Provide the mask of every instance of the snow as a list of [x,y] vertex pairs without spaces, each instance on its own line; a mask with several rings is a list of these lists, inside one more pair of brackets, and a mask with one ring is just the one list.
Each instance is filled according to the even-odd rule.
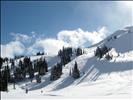
[[[17,98],[15,99],[22,98],[32,98],[36,99],[43,98],[82,98],[103,98],[101,97],[108,98],[127,98],[131,99],[132,97],[132,92],[133,90],[132,85],[133,80],[132,76],[133,70],[133,47],[132,43],[133,35],[133,27],[126,27],[125,29],[119,30],[117,31],[106,39],[102,41],[97,44],[90,47],[90,48],[84,48],[85,54],[82,55],[78,57],[73,57],[73,60],[69,63],[67,65],[63,66],[63,73],[59,79],[55,81],[50,81],[50,70],[46,75],[42,76],[42,83],[37,83],[34,79],[32,83],[28,79],[22,82],[17,83],[15,91],[13,88],[13,85],[9,84],[9,92],[2,92],[2,99]],[[108,60],[104,58],[100,59],[94,56],[94,50],[95,52],[97,46],[101,46],[105,44],[108,48],[109,47],[113,48],[108,52],[113,55],[113,59],[112,60]],[[76,61],[80,70],[80,78],[75,80],[69,75],[70,69],[72,69],[75,63],[75,61]],[[47,56],[49,55],[45,56],[46,60],[48,61],[49,69],[55,64],[60,61],[59,57],[57,56]],[[37,56],[33,57],[32,55],[31,59],[32,61],[41,57],[42,56]],[[28,94],[24,93],[26,88],[30,89],[29,90]],[[116,40],[113,36],[117,36]],[[107,40],[110,39],[110,41]]]
[[[57,95],[61,93],[67,97],[74,97],[78,98],[78,97],[82,98],[95,97],[100,97],[104,96],[107,97],[107,96],[112,97],[118,96],[122,97],[126,97],[130,98],[131,96],[131,88],[132,80],[123,80],[123,77],[122,76],[128,73],[128,71],[126,72],[122,73],[124,74],[119,73],[120,75],[116,74],[118,73],[113,73],[106,78],[105,79],[106,75],[100,76],[103,78],[96,80],[98,81],[90,82],[84,82],[81,84],[74,86],[70,86],[70,87],[65,89],[62,91],[63,90],[58,91]],[[130,74],[124,77],[126,79],[130,77]],[[62,93],[62,92],[66,91],[67,91],[67,95],[66,93]],[[130,97],[129,95],[130,92]]]

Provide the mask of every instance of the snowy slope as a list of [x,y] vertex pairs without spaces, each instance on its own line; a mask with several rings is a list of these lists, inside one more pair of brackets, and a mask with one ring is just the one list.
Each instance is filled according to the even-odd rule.
[[[62,87],[69,77],[69,69],[74,66],[75,61],[77,61],[79,67],[82,77],[73,82],[73,85],[74,84],[78,84],[86,80],[88,82],[94,80],[94,81],[99,79],[96,78],[103,76],[105,74],[107,74],[107,78],[109,73],[109,76],[111,73],[116,72],[120,73],[124,71],[131,70],[132,70],[133,65],[133,49],[131,41],[133,37],[133,26],[131,29],[130,27],[130,32],[127,28],[123,30],[120,30],[116,32],[111,36],[113,37],[115,35],[119,36],[119,38],[113,40],[108,42],[109,41],[105,41],[97,45],[101,45],[105,44],[110,47],[115,48],[112,52],[113,53],[117,54],[117,52],[121,54],[119,55],[121,56],[114,56],[114,58],[110,61],[108,61],[105,59],[100,60],[95,57],[94,56],[94,48],[97,48],[95,47],[89,48],[88,53],[76,58],[70,63],[65,66],[64,71],[64,73],[67,75],[63,75],[66,77],[62,80],[60,79],[57,81],[61,80],[62,82],[62,83],[55,87],[57,88],[57,89]],[[72,83],[71,81],[69,82],[68,80],[67,84],[70,84]],[[125,44],[129,44],[127,45],[121,45],[121,43]],[[82,75],[83,71],[86,74]],[[122,52],[124,52],[125,53],[120,53]],[[63,82],[63,81],[66,81],[64,83]],[[125,41],[126,40],[128,41]]]
[[[29,81],[18,83],[18,86],[16,90],[10,89],[11,92],[5,93],[2,92],[2,98],[8,98],[13,97],[11,98],[18,97],[37,97],[42,98],[40,97],[54,98],[55,96],[59,98],[68,97],[79,97],[83,98],[90,97],[122,97],[131,98],[132,90],[132,86],[133,58],[133,27],[127,27],[125,28],[117,31],[106,39],[97,44],[92,46],[89,48],[84,49],[86,53],[74,59],[69,63],[63,67],[63,72],[62,77],[55,81],[49,81],[50,74],[49,72],[45,75],[42,78],[42,83],[38,84],[33,80],[32,84],[30,81]],[[99,59],[98,58],[94,56],[94,52],[97,46],[101,46],[105,44],[107,46],[112,48],[112,50],[108,53],[110,53],[114,56],[112,60],[106,60],[105,58]],[[75,61],[77,61],[78,67],[80,69],[80,73],[81,77],[80,78],[75,80],[69,75],[70,69],[72,69],[74,65]],[[48,62],[49,66],[51,66],[57,62],[59,61],[58,57],[46,57],[46,58]],[[27,88],[30,90],[28,94],[25,94],[25,88]],[[20,93],[22,95],[15,95],[16,93]],[[33,57],[32,57],[32,59],[37,59]],[[11,84],[9,88],[12,88]],[[43,91],[42,93],[39,91]]]

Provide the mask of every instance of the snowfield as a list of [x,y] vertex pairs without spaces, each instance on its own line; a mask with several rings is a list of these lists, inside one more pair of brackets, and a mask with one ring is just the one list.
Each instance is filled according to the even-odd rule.
[[[36,83],[34,79],[32,83],[28,79],[22,82],[17,83],[15,91],[12,84],[9,85],[9,92],[2,92],[1,95],[2,99],[8,99],[31,98],[35,99],[44,98],[82,98],[103,98],[101,97],[108,98],[127,98],[132,99],[133,83],[133,74],[132,76],[133,70],[133,26],[131,26],[117,31],[106,39],[88,48],[84,48],[85,54],[75,58],[69,63],[67,65],[63,66],[63,73],[59,79],[55,81],[50,81],[50,71],[45,75],[42,78],[42,82],[40,83]],[[101,45],[105,45],[108,47],[113,48],[109,52],[112,56],[113,54],[113,59],[109,60],[108,60],[104,58],[100,59],[94,56],[94,53],[97,46],[103,46]],[[80,70],[80,78],[75,80],[69,75],[70,73],[70,69],[72,69],[75,63],[75,61],[76,61]],[[49,71],[52,66],[58,62],[59,62],[59,58],[57,56],[51,57],[47,56],[49,57],[45,57],[48,62],[49,67]],[[31,57],[31,61],[36,59],[40,57]],[[29,91],[26,95],[25,90],[28,87]]]

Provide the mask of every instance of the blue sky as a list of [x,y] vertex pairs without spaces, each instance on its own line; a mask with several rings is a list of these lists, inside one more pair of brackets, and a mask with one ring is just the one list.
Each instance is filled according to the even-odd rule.
[[118,2],[112,1],[82,1],[27,1],[2,1],[1,4],[1,43],[2,45],[6,45],[13,41],[17,41],[13,39],[15,38],[19,38],[15,36],[17,35],[12,35],[12,33],[15,34],[20,34],[29,36],[34,35],[31,33],[38,33],[38,37],[51,38],[57,38],[59,32],[66,30],[70,31],[80,29],[84,31],[87,31],[92,32],[100,30],[102,27],[106,27],[107,31],[108,30],[107,34],[110,34],[118,29],[122,28],[126,26],[132,25],[132,15],[131,6],[128,2],[124,2],[116,1]]
[[[11,32],[27,34],[29,34],[33,31],[43,34],[45,34],[45,36],[50,37],[56,36],[57,33],[62,30],[67,29],[67,30],[72,29],[83,28],[81,29],[92,31],[98,28],[99,27],[105,26],[109,28],[111,32],[122,27],[124,27],[125,24],[130,25],[131,23],[131,8],[126,8],[129,10],[123,10],[123,12],[119,11],[122,10],[120,6],[118,8],[118,3],[114,2],[97,1],[89,2],[71,2],[60,2],[54,1],[50,2],[38,1],[39,2],[31,1],[28,2],[24,1],[18,1],[20,2],[14,1],[8,1],[6,2],[2,2],[1,5],[1,25],[2,43],[6,43],[12,40],[12,38],[10,35]],[[110,16],[110,19],[106,18],[106,17]],[[126,21],[125,23],[123,19],[127,20]],[[110,20],[112,21],[114,22],[110,22]],[[125,18],[120,18],[123,17]]]

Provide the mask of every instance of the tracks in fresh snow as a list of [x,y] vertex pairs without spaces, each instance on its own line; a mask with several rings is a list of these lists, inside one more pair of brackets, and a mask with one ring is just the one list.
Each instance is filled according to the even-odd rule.
[[98,69],[93,66],[95,65],[92,65],[89,69],[80,79],[73,83],[76,85],[77,85],[84,81],[84,79],[85,81],[87,77],[87,81],[95,81],[97,78],[99,74],[99,70]]

